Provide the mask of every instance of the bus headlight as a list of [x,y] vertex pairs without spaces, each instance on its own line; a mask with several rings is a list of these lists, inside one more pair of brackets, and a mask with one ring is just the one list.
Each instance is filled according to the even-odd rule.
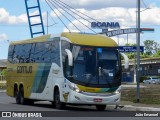
[[82,91],[77,87],[78,86],[71,84],[73,85],[69,85],[69,87],[70,89],[79,93]]
[[118,94],[122,93],[121,92],[121,86],[113,93]]

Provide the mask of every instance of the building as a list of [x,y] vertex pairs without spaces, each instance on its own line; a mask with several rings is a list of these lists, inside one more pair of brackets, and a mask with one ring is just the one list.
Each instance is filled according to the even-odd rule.
[[2,70],[7,68],[6,63],[7,65],[7,59],[1,59],[0,62],[0,74]]
[[[140,77],[143,76],[160,76],[160,58],[147,58],[149,59],[144,59],[140,60]],[[128,81],[129,82],[133,82],[135,77],[134,72],[135,74],[136,64],[135,60],[130,60],[129,63],[129,69],[126,69],[128,70],[123,69],[123,73],[122,77],[124,82]]]

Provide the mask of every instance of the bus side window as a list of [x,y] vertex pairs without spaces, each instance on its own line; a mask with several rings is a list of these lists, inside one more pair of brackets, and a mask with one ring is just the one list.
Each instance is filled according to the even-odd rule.
[[29,61],[30,63],[34,63],[35,62],[34,53],[35,47],[35,43],[32,43],[31,46],[31,48],[29,52]]
[[[42,42],[38,43],[35,44],[34,52],[32,50],[31,54],[31,59],[32,59],[37,63],[44,62],[40,59],[42,56],[42,55],[44,48],[44,43]],[[33,55],[32,53],[33,52]]]
[[15,46],[14,45],[10,45],[9,47],[8,56],[8,61],[11,63],[13,63],[13,59],[14,49]]
[[60,66],[60,41],[58,40],[53,40],[51,43],[52,47],[51,45],[51,55],[50,53],[51,57],[51,62],[53,62]]
[[13,63],[19,63],[20,61],[20,57],[21,47],[20,49],[21,45],[15,45],[13,57]]

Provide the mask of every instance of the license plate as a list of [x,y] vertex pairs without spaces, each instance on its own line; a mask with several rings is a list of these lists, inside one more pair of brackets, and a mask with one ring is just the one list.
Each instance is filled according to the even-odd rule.
[[94,98],[93,101],[96,102],[102,102],[102,99],[100,98]]

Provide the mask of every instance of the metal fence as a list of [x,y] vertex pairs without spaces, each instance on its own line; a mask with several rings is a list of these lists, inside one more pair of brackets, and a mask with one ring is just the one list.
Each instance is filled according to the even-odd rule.
[[6,76],[4,76],[0,75],[0,86],[6,86]]

